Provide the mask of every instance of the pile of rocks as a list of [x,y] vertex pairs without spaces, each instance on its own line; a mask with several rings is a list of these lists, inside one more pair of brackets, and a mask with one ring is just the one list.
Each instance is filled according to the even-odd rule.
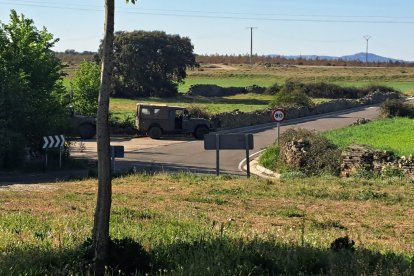
[[300,139],[298,140],[294,140],[289,142],[285,144],[286,150],[283,151],[283,155],[282,157],[285,163],[290,167],[298,168],[303,167],[306,163],[306,154],[309,149],[310,145],[309,141],[304,139]]
[[342,153],[341,173],[339,174],[343,177],[347,177],[358,174],[363,171],[370,171],[379,175],[384,175],[392,171],[393,172],[406,175],[414,173],[414,160],[413,156],[405,157],[406,156],[399,157],[390,151],[374,150],[367,146],[354,144],[346,148]]
[[371,122],[371,120],[364,118],[359,118],[351,125],[360,125],[367,124],[367,123]]

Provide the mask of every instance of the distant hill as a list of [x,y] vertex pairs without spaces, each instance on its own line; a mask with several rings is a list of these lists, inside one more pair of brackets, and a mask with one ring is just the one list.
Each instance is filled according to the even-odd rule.
[[[339,56],[323,56],[313,55],[291,56],[280,56],[282,57],[290,59],[294,59],[301,58],[308,60],[317,60],[315,59],[324,60],[337,60],[352,61],[356,61],[365,62],[366,60],[366,54],[361,52],[362,53],[358,53],[351,55]],[[399,62],[408,63],[408,61],[401,60],[380,56],[369,52],[368,57],[368,62],[377,62],[381,63],[388,62]],[[281,55],[271,55],[269,56],[276,57]]]

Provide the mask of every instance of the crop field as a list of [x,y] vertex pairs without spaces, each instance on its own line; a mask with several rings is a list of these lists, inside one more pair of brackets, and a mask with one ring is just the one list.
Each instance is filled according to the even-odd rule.
[[[242,111],[252,111],[267,108],[272,98],[271,96],[251,94],[228,97],[207,98],[201,97],[190,97],[184,96],[192,84],[213,84],[225,87],[244,87],[254,85],[268,87],[275,83],[282,84],[289,79],[293,79],[304,82],[323,82],[334,83],[343,86],[365,87],[373,84],[389,86],[401,91],[408,95],[414,95],[414,68],[396,67],[385,68],[369,67],[299,66],[286,66],[274,67],[239,65],[208,64],[192,70],[188,70],[188,76],[183,84],[179,85],[180,96],[172,98],[140,98],[133,100],[111,98],[111,111],[115,116],[124,117],[134,113],[136,102],[160,103],[164,104],[186,106],[195,105],[200,106],[212,114],[231,111],[238,109]],[[71,73],[68,78],[64,80],[66,87],[70,88],[70,78],[73,74],[74,67],[71,67]],[[316,102],[321,101],[315,98]]]
[[305,82],[324,82],[333,83],[345,86],[363,87],[373,84],[377,84],[389,86],[408,94],[414,94],[414,68],[405,68],[392,67],[388,68],[382,67],[356,67],[312,66],[286,66],[272,67],[241,65],[205,65],[198,69],[189,70],[185,84],[180,85],[180,91],[185,93],[192,84],[215,84],[226,87],[231,86],[246,86],[254,84],[267,87],[275,83],[283,84],[287,79],[293,79]]
[[[341,179],[331,177],[269,181],[253,178],[249,180],[226,176],[216,177],[180,174],[136,175],[116,178],[113,183],[113,196],[110,234],[112,238],[129,237],[142,244],[151,257],[153,274],[191,275],[220,274],[243,275],[250,274],[329,274],[336,275],[385,274],[412,274],[414,270],[413,256],[414,248],[414,186],[412,180],[392,179],[375,180]],[[96,179],[41,185],[12,186],[0,188],[0,274],[77,274],[81,269],[82,244],[91,233],[96,194]],[[346,236],[355,241],[355,246],[337,251],[330,249],[333,240]]]
[[378,149],[390,150],[401,156],[414,155],[414,137],[413,133],[414,125],[414,119],[402,118],[390,118],[388,119],[383,119],[374,121],[364,125],[352,126],[340,129],[334,130],[324,133],[326,137],[342,148],[354,143],[368,145]]

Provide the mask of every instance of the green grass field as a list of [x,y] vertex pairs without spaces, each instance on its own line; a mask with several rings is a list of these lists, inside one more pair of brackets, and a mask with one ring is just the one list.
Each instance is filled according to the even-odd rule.
[[413,133],[414,125],[414,120],[406,118],[391,118],[389,119],[385,119],[374,121],[364,125],[352,126],[346,128],[330,131],[323,134],[326,137],[342,148],[354,143],[368,145],[378,149],[390,150],[400,155],[407,155],[414,154],[414,137]]
[[[263,66],[235,65],[227,65],[220,64],[216,65],[203,65],[200,69],[188,70],[188,76],[184,84],[179,85],[179,91],[185,94],[191,85],[198,84],[214,84],[225,87],[235,86],[236,87],[244,87],[254,85],[268,87],[275,83],[283,84],[288,79],[295,79],[304,82],[329,82],[344,86],[366,87],[373,84],[390,86],[402,91],[408,95],[414,95],[414,68],[380,68],[301,66],[277,67],[267,68]],[[184,106],[195,105],[201,106],[211,113],[218,113],[232,111],[236,109],[247,112],[267,108],[272,96],[262,95],[255,95],[249,94],[230,97],[217,98],[189,97],[181,96],[167,99],[149,98],[140,98],[136,100],[115,99],[111,99],[111,111],[115,116],[124,117],[129,114],[133,114],[137,102],[159,103]],[[69,79],[65,79],[64,83],[67,88],[70,86]],[[321,100],[314,100],[317,102]]]
[[[412,275],[414,271],[413,255],[414,249],[413,215],[414,205],[414,186],[412,181],[399,179],[369,180],[326,178],[295,179],[280,181],[270,181],[253,178],[249,180],[225,176],[213,177],[182,173],[171,175],[136,175],[114,179],[110,235],[114,238],[129,237],[142,244],[152,259],[152,274],[167,275],[264,275],[275,274],[304,275],[315,274],[348,275],[399,274]],[[39,185],[0,187],[0,275],[57,275],[82,274],[81,244],[91,235],[96,194],[96,179]],[[355,241],[355,251],[336,251],[328,249],[334,240],[346,235]]]
[[205,65],[198,70],[192,70],[188,71],[188,77],[185,83],[180,86],[179,90],[185,93],[192,84],[215,84],[227,87],[230,86],[248,86],[254,84],[267,87],[275,83],[283,84],[287,79],[295,79],[302,82],[325,82],[348,86],[362,87],[372,85],[372,84],[389,86],[408,94],[414,94],[414,68],[356,67],[301,66],[275,67],[267,68],[263,66],[235,65],[222,65],[218,64],[213,66],[209,65]]

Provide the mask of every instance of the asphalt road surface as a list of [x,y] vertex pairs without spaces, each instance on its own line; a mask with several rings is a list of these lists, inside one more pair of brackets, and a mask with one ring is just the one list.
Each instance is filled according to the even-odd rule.
[[[125,139],[113,139],[112,144],[125,145],[125,158],[117,159],[115,167],[116,170],[152,171],[190,171],[200,173],[215,173],[216,163],[216,154],[215,150],[205,151],[203,142],[189,138],[176,138],[172,137],[159,140],[154,140],[147,138]],[[281,132],[289,128],[304,128],[312,130],[322,131],[344,127],[351,124],[360,118],[373,119],[379,116],[379,108],[376,106],[366,106],[338,112],[303,118],[286,121],[281,124]],[[277,132],[276,122],[268,124],[224,131],[220,133],[252,133],[254,136],[254,149],[250,152],[251,158],[259,153],[267,146],[271,144],[276,140]],[[243,175],[246,173],[241,170],[243,162],[246,157],[245,150],[229,151],[222,150],[220,153],[220,173],[227,174]],[[96,156],[96,150],[88,150],[83,153],[90,157]],[[91,141],[86,145],[91,148]],[[92,141],[92,145],[97,144]]]

